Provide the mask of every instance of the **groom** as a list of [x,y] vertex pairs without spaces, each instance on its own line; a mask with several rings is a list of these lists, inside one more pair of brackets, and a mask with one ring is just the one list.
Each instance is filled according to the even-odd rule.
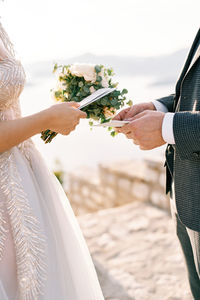
[[152,102],[137,104],[120,112],[115,118],[118,120],[131,119],[130,123],[116,130],[124,134],[143,150],[149,150],[167,143],[165,168],[166,166],[166,193],[170,192],[170,196],[172,215],[175,221],[177,234],[182,248],[185,259],[188,272],[191,291],[195,300],[200,300],[200,29],[199,29],[191,48],[182,72],[177,82],[175,93]]

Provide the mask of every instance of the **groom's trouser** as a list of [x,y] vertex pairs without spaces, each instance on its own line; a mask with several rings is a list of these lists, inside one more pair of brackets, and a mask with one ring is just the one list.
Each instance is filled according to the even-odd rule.
[[189,282],[191,291],[193,296],[195,300],[200,300],[200,232],[197,232],[190,229],[185,226],[180,220],[177,214],[176,209],[174,203],[175,203],[174,194],[174,187],[173,185],[170,202],[171,200],[171,209],[172,217],[175,223],[176,229],[176,233],[180,242],[183,253],[185,260],[188,273]]

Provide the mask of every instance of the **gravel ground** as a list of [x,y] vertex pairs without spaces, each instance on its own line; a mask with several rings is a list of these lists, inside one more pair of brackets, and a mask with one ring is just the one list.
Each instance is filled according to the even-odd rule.
[[135,202],[119,207],[105,210],[79,217],[79,221],[93,258],[98,274],[105,298],[111,300],[192,300],[187,280],[184,262],[178,241],[175,234],[174,225],[170,215],[165,211],[145,203]]

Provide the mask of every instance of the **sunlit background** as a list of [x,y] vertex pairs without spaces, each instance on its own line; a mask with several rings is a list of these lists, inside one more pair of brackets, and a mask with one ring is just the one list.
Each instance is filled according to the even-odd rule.
[[[1,20],[15,46],[17,54],[24,64],[27,74],[27,84],[21,97],[22,109],[24,115],[33,113],[51,105],[52,101],[49,90],[54,86],[55,79],[52,73],[53,62],[62,62],[67,64],[73,62],[85,62],[100,63],[114,67],[119,87],[129,89],[129,97],[134,103],[158,98],[173,92],[176,79],[181,69],[190,46],[199,27],[199,14],[200,4],[199,0],[188,1],[178,0],[169,1],[165,0],[125,0],[121,1],[113,0],[75,0],[71,1],[61,0],[36,0],[32,1],[22,0],[6,0],[0,4]],[[90,130],[87,121],[83,120],[75,132],[67,137],[59,136],[49,145],[44,145],[39,136],[34,137],[35,142],[52,168],[55,158],[59,158],[65,170],[70,170],[81,165],[88,165],[95,166],[102,161],[118,160],[122,158],[135,158],[148,155],[162,155],[164,148],[146,152],[142,152],[130,141],[119,135],[113,139],[103,128]]]
[[[177,299],[186,300],[191,299],[182,257],[175,238],[173,224],[170,217],[169,199],[165,194],[165,168],[163,167],[165,146],[149,151],[142,151],[122,134],[113,138],[104,128],[95,128],[91,131],[87,120],[82,120],[76,130],[68,136],[56,136],[52,143],[45,145],[38,135],[33,138],[50,168],[54,170],[55,174],[61,179],[63,174],[67,175],[64,179],[64,188],[79,222],[95,264],[102,289],[106,299],[133,300]],[[1,20],[15,46],[17,57],[23,62],[28,80],[21,96],[22,115],[27,115],[40,111],[53,103],[50,91],[56,84],[55,76],[52,72],[54,63],[70,64],[76,62],[94,63],[113,67],[116,74],[115,79],[119,84],[119,88],[127,88],[129,92],[128,97],[135,103],[152,100],[173,93],[176,81],[180,73],[188,52],[199,26],[200,0],[195,0],[41,0],[0,0],[0,12]],[[60,165],[56,166],[56,159],[60,160]]]

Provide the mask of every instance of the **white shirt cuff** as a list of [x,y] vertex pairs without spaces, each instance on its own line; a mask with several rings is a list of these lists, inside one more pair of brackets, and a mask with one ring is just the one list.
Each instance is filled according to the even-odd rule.
[[168,112],[168,110],[166,106],[160,102],[156,100],[152,101],[152,102],[158,112],[159,111],[166,113]]
[[167,143],[171,144],[175,144],[175,142],[173,130],[173,123],[174,113],[168,113],[170,112],[166,113],[163,119],[162,128],[162,134],[163,140]]

